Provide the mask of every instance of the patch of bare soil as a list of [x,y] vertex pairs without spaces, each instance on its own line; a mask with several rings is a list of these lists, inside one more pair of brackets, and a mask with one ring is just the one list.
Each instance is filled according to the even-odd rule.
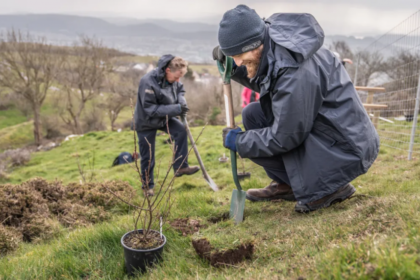
[[[72,228],[92,224],[109,219],[111,215],[107,210],[117,207],[124,207],[125,205],[106,190],[103,184],[93,183],[83,185],[77,184],[63,185],[60,181],[48,182],[40,178],[36,178],[18,185],[0,185],[0,252],[4,253],[13,250],[20,241],[34,242],[51,238],[57,235],[63,226]],[[121,197],[130,200],[134,193],[133,187],[124,182],[107,182],[105,186]],[[19,234],[15,234],[16,230]]]
[[164,240],[160,238],[160,233],[155,231],[150,231],[146,239],[143,234],[144,233],[132,233],[126,236],[123,241],[125,245],[133,249],[139,249],[143,250],[156,248],[160,246],[164,243]]
[[180,219],[176,219],[172,221],[169,222],[170,225],[184,236],[190,235],[198,231],[204,226],[200,224],[200,221],[187,218],[182,218]]
[[241,262],[247,259],[251,259],[254,251],[254,245],[251,243],[238,245],[235,249],[217,250],[213,248],[208,240],[204,238],[200,238],[192,241],[193,246],[200,257],[209,261],[211,265],[216,267],[233,265]]

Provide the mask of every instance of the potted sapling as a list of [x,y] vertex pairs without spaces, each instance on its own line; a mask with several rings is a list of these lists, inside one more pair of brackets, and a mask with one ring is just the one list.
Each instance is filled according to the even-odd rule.
[[[163,249],[167,243],[167,239],[162,232],[162,227],[169,216],[174,201],[171,196],[172,190],[174,184],[175,176],[169,176],[175,162],[179,160],[184,162],[185,158],[175,158],[175,152],[177,148],[171,137],[169,145],[172,152],[172,156],[168,167],[162,180],[159,180],[160,163],[157,172],[157,176],[154,196],[148,196],[149,185],[148,183],[151,174],[147,170],[144,181],[141,173],[138,160],[135,160],[135,164],[131,166],[135,169],[138,180],[142,187],[143,196],[138,203],[133,203],[125,200],[104,185],[105,188],[116,197],[130,206],[133,210],[133,221],[132,230],[124,234],[121,238],[121,244],[124,250],[125,266],[126,270],[129,275],[133,275],[137,272],[146,272],[147,268],[162,260]],[[136,133],[134,130],[134,152],[137,153],[137,144]],[[205,127],[197,137],[196,142],[201,135]],[[149,151],[151,154],[151,146],[149,142]],[[169,136],[169,127],[167,130]],[[187,152],[190,153],[192,148]]]

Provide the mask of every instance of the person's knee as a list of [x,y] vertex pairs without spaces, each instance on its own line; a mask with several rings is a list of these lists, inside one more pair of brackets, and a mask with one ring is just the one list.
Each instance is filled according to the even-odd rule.
[[244,108],[242,112],[242,120],[243,124],[247,130],[250,129],[252,129],[254,125],[256,122],[257,110],[261,108],[256,107],[261,105],[260,104],[256,102],[255,103],[251,103]]
[[188,138],[187,137],[187,131],[184,129],[180,130],[179,130],[172,134],[172,138],[173,136],[174,141],[180,144],[181,144],[182,141],[186,142]]

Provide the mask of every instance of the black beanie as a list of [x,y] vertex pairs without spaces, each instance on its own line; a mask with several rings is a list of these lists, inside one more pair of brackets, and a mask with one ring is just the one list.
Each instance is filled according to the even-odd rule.
[[223,53],[227,56],[237,55],[257,48],[263,43],[265,31],[265,23],[254,10],[245,5],[239,5],[235,8],[228,11],[224,14],[219,26],[218,38],[220,47]]

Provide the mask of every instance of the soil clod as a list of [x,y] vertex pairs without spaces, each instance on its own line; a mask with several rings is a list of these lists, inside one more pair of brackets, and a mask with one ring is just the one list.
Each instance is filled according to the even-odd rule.
[[216,267],[232,265],[239,263],[247,259],[251,259],[254,251],[254,245],[251,243],[241,244],[232,249],[222,250],[214,249],[208,240],[204,238],[200,238],[192,241],[193,246],[200,257],[209,261],[211,265]]

